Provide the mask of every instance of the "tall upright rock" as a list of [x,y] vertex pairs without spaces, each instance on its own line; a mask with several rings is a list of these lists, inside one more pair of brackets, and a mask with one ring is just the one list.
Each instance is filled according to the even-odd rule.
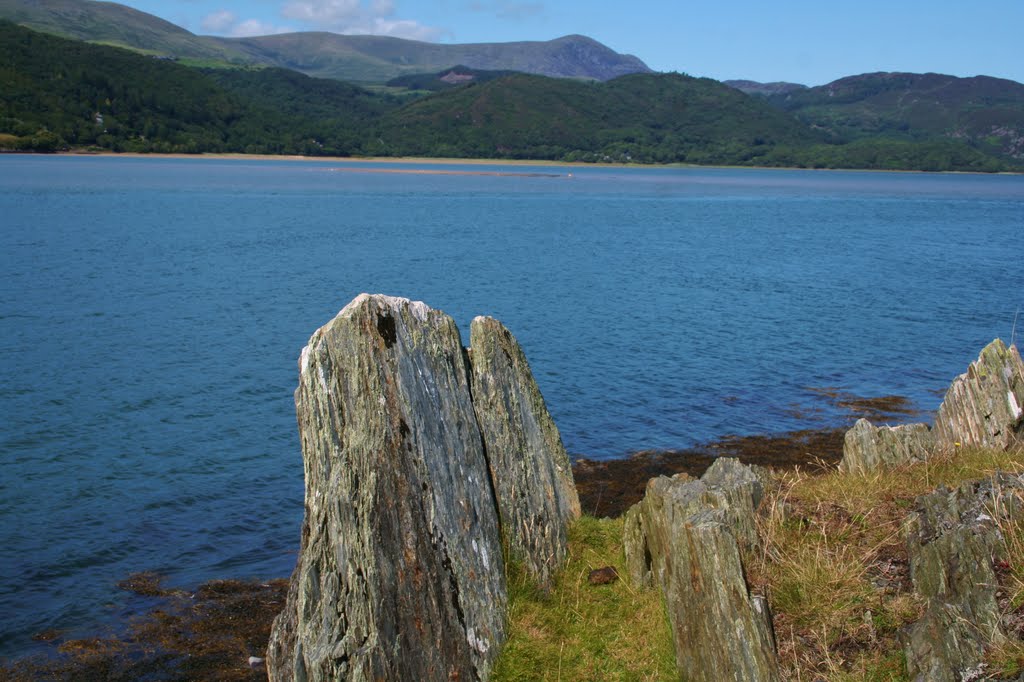
[[520,346],[510,332],[498,321],[488,317],[478,317],[471,323],[471,355],[473,404],[488,456],[505,539],[514,558],[521,561],[543,587],[549,587],[553,572],[565,561],[567,549],[567,524],[580,516],[580,504],[572,477],[571,464]]
[[724,457],[714,463],[699,481],[685,475],[650,480],[643,500],[630,509],[624,520],[624,543],[627,569],[635,583],[658,587],[663,593],[674,636],[677,665],[683,680],[697,681],[743,680],[753,682],[777,682],[780,678],[772,623],[766,599],[751,593],[746,583],[745,560],[758,544],[755,514],[765,487],[759,471]]
[[[554,557],[564,557],[565,529],[576,493],[570,477],[550,475],[564,465],[544,420],[551,421],[545,409],[497,412],[474,405],[472,382],[482,396],[492,392],[513,407],[526,400],[523,387],[537,389],[526,365],[506,368],[496,356],[476,379],[454,321],[443,313],[407,299],[362,294],[313,335],[301,354],[299,384],[295,396],[306,478],[305,511],[300,552],[285,608],[274,622],[267,656],[270,680],[486,680],[502,644],[507,596],[501,535],[514,536],[517,519],[531,515],[530,529],[544,529],[546,541],[509,541],[524,548],[526,563],[555,570]],[[516,501],[495,498],[496,481],[515,481]],[[487,447],[519,446],[490,461]],[[503,347],[519,349],[509,334]],[[477,357],[493,357],[495,350],[483,350]],[[537,500],[554,501],[534,509]]]
[[1024,443],[1024,364],[1016,346],[1006,347],[999,338],[984,347],[976,361],[972,362],[965,373],[954,379],[938,411],[934,428],[939,444],[1004,448],[1016,443]]

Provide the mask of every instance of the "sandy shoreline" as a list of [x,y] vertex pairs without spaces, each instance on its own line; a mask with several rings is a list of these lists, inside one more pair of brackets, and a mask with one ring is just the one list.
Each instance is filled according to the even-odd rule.
[[471,165],[532,166],[578,168],[594,167],[609,168],[636,168],[701,167],[688,164],[661,164],[577,163],[543,160],[505,159],[478,159],[423,157],[358,157],[279,155],[232,153],[172,154],[163,153],[103,152],[69,151],[56,153],[57,156],[80,156],[126,158],[185,159],[268,161],[319,162],[375,164],[432,165]]
[[[217,153],[186,154],[178,153],[146,153],[73,150],[51,154],[57,156],[85,156],[127,158],[228,160],[257,161],[327,162],[344,163],[420,165],[525,166],[529,167],[574,168],[647,169],[707,169],[769,171],[805,171],[839,173],[899,173],[937,175],[976,175],[989,176],[998,175],[1021,176],[1022,172],[1005,171],[990,173],[975,171],[936,171],[842,168],[820,168],[753,166],[703,165],[682,162],[663,164],[650,164],[607,162],[593,162],[589,163],[546,160],[419,157],[355,157]],[[11,152],[12,155],[39,155],[20,152]],[[453,172],[444,174],[474,174]]]

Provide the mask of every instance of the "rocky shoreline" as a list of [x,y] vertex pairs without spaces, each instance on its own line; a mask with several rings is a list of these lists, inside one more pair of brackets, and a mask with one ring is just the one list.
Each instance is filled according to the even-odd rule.
[[[0,665],[0,679],[167,680],[490,679],[512,634],[511,616],[518,593],[546,594],[556,587],[572,554],[569,533],[589,516],[615,516],[629,585],[660,591],[673,632],[676,672],[688,679],[782,679],[785,657],[776,640],[771,597],[788,593],[773,583],[768,564],[784,569],[793,562],[784,536],[792,527],[821,525],[822,501],[799,514],[775,488],[796,468],[790,490],[813,469],[847,489],[859,480],[883,480],[873,473],[956,459],[961,448],[1000,453],[1024,446],[1024,366],[1016,349],[994,340],[950,387],[933,425],[874,426],[869,420],[901,423],[915,411],[900,397],[864,399],[829,390],[820,393],[857,420],[855,427],[736,437],[684,451],[640,452],[619,461],[570,461],[517,341],[498,320],[476,317],[465,348],[452,318],[419,302],[364,293],[315,333],[301,353],[296,405],[306,473],[305,512],[297,568],[290,579],[264,582],[212,581],[191,592],[163,589],[159,576],[139,573],[119,587],[158,602],[116,636],[62,640],[61,633],[41,633],[60,656]],[[995,582],[960,562],[965,539],[988,534],[975,553],[982,569],[993,555],[1011,566],[1024,559],[1003,560],[994,516],[1013,529],[1024,506],[1024,475],[1014,474],[989,485],[960,478],[963,501],[941,488],[929,493],[927,468],[923,482],[901,500],[915,507],[918,532],[892,555],[908,567],[913,587],[897,596],[929,607],[924,616],[907,612],[877,625],[891,641],[898,629],[911,678],[926,669],[933,680],[975,669],[988,645],[1005,635],[994,589],[980,594],[976,586]],[[951,620],[976,623],[947,641],[938,635]],[[899,526],[905,513],[898,503],[889,525]],[[858,533],[872,529],[865,509]]]

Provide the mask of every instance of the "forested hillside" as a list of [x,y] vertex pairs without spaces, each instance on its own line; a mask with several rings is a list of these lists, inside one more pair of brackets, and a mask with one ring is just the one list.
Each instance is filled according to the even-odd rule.
[[289,154],[349,154],[357,151],[367,122],[395,105],[387,99],[338,81],[312,79],[301,74],[280,69],[240,70],[200,70],[114,48],[61,39],[0,21],[0,141],[2,146],[49,152],[67,146],[141,152],[235,152]]
[[782,112],[713,80],[693,78],[677,74],[634,74],[603,83],[568,81],[519,74],[477,85],[472,85],[416,101],[385,116],[376,132],[383,143],[375,153],[413,155],[502,157],[591,161],[675,162],[753,164],[778,145],[800,145],[825,139]]

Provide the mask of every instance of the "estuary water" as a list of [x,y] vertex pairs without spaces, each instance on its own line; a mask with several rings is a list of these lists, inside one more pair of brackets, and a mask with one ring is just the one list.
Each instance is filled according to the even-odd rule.
[[[211,578],[288,576],[294,564],[302,513],[302,467],[292,399],[299,353],[309,336],[361,291],[420,299],[451,314],[467,336],[470,319],[483,313],[503,320],[522,344],[570,454],[595,458],[621,457],[642,449],[679,449],[725,436],[840,426],[848,416],[821,398],[822,391],[906,396],[929,418],[949,382],[992,338],[1012,335],[1015,312],[1024,305],[1024,177],[674,168],[629,168],[38,156],[0,156],[0,656],[32,651],[31,634],[49,629],[96,633],[132,606],[114,584],[132,572],[152,570],[185,587]],[[1024,311],[1015,332],[1024,337]]]

